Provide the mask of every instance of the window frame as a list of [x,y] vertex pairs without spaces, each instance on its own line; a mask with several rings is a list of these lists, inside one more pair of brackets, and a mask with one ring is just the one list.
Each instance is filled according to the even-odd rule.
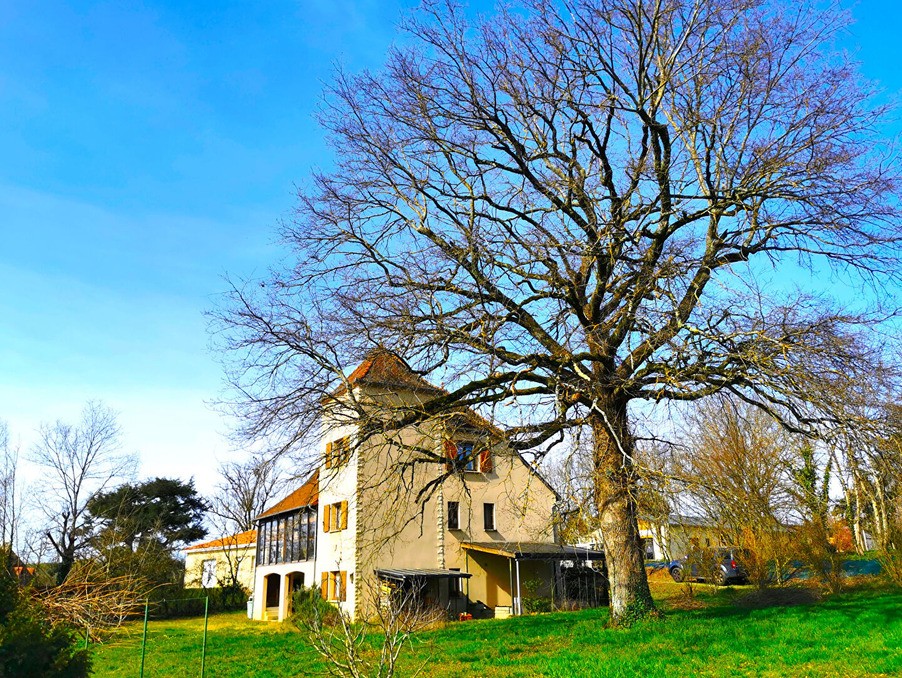
[[447,529],[458,531],[461,529],[460,524],[460,502],[456,501],[447,501]]
[[[217,574],[218,566],[217,568],[218,562],[216,558],[210,558],[201,560],[201,588],[214,588],[218,582]],[[209,581],[208,577],[212,577],[212,583],[208,583]],[[207,567],[212,563],[212,568]]]
[[483,518],[484,530],[487,532],[493,532],[497,531],[497,525],[495,513],[495,503],[483,503]]

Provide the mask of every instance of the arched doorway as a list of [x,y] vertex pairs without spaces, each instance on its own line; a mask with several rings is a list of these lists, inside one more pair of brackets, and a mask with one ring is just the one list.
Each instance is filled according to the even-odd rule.
[[279,613],[281,594],[281,575],[273,573],[265,576],[265,619],[270,620],[279,620]]

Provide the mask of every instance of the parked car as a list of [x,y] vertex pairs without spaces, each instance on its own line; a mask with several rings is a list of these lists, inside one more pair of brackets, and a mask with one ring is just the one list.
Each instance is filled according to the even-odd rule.
[[739,549],[728,547],[724,548],[708,549],[691,553],[685,557],[669,562],[668,569],[671,576],[677,583],[688,580],[705,581],[711,578],[718,584],[743,583],[747,581],[747,574],[741,565],[742,554]]

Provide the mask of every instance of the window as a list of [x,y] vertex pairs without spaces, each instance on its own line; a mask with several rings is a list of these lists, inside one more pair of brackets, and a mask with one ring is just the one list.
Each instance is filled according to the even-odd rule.
[[495,531],[495,519],[494,504],[490,503],[484,503],[484,529],[487,531]]
[[493,470],[492,456],[490,450],[476,451],[474,442],[464,441],[445,441],[446,459],[446,471],[451,472],[457,470],[487,473]]
[[205,588],[215,587],[217,584],[216,569],[217,561],[214,559],[202,560],[201,586]]
[[459,530],[460,528],[459,502],[453,501],[449,501],[447,507],[447,526],[449,530]]
[[347,571],[332,571],[321,573],[321,594],[323,599],[337,602],[346,600],[347,576]]
[[304,561],[312,558],[316,531],[315,526],[316,510],[308,507],[298,511],[277,516],[261,522],[258,529],[256,561],[260,565],[268,565],[280,563]]
[[330,504],[324,505],[323,526],[324,532],[334,532],[347,529],[348,523],[348,501],[343,501]]
[[471,442],[456,442],[457,451],[458,467],[465,471],[477,471],[477,461],[474,452],[474,444]]
[[351,452],[350,437],[346,436],[337,440],[326,443],[325,462],[326,468],[337,468],[345,464],[349,461]]

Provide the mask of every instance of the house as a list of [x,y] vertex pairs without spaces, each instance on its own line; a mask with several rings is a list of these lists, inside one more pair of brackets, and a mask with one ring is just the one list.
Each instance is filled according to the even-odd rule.
[[244,532],[205,542],[192,545],[185,549],[185,588],[210,588],[237,584],[249,591],[253,590],[256,561],[257,530],[250,530]]
[[401,359],[384,350],[369,355],[333,396],[336,403],[324,415],[318,466],[301,486],[259,517],[253,615],[257,620],[282,620],[289,614],[291,593],[302,586],[317,586],[324,596],[354,617],[374,609],[384,597],[400,592],[414,592],[422,603],[444,607],[452,615],[463,613],[504,616],[521,612],[524,596],[552,598],[566,594],[562,566],[602,556],[554,542],[555,492],[528,462],[504,443],[499,430],[469,410],[391,431],[361,437],[354,418],[341,411],[342,398],[352,397],[373,412],[386,411],[385,402],[414,408],[443,392],[415,374]]
[[639,518],[638,524],[646,560],[667,561],[684,557],[696,547],[705,548],[722,546],[726,545],[722,532],[718,527],[703,518],[678,514],[671,514],[665,519]]
[[[668,561],[686,556],[694,547],[705,548],[727,545],[722,530],[705,519],[686,515],[672,514],[665,519],[645,517],[641,517],[637,520],[645,561]],[[602,538],[601,531],[597,530],[579,541],[579,544],[591,549],[602,550]]]

